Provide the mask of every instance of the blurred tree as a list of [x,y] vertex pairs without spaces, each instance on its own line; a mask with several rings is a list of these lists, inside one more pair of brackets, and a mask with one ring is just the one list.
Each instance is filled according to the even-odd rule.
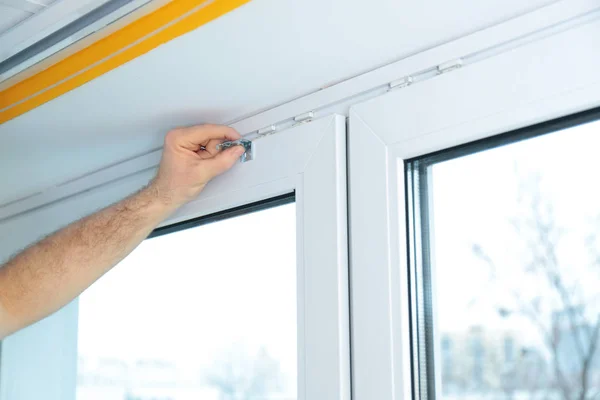
[[237,348],[227,354],[215,364],[211,371],[206,377],[206,381],[209,386],[219,391],[220,400],[259,400],[266,399],[271,395],[282,390],[282,375],[279,363],[269,355],[265,348],[261,347],[255,356],[251,357],[243,350]]
[[[521,183],[519,190],[520,209],[510,223],[518,241],[523,244],[524,256],[516,257],[518,265],[498,265],[495,259],[504,258],[491,256],[482,244],[473,244],[471,253],[490,268],[490,276],[493,281],[503,270],[513,271],[513,284],[506,288],[513,300],[510,304],[497,304],[497,313],[502,318],[517,316],[525,317],[537,331],[545,348],[545,357],[551,370],[543,385],[536,384],[534,388],[527,386],[532,380],[519,378],[517,372],[529,371],[517,362],[511,368],[505,371],[506,379],[519,379],[516,385],[529,390],[532,398],[545,387],[546,394],[559,392],[561,400],[591,400],[600,398],[600,360],[598,348],[600,344],[600,316],[598,288],[594,284],[600,273],[600,246],[598,232],[600,228],[600,219],[595,219],[585,241],[585,248],[589,254],[572,254],[573,244],[578,242],[571,230],[564,231],[558,223],[550,197],[541,191],[541,179],[539,175],[533,175]],[[505,382],[504,386],[509,400],[516,389]],[[535,283],[524,286],[522,280]],[[561,249],[566,247],[571,250],[561,253]]]

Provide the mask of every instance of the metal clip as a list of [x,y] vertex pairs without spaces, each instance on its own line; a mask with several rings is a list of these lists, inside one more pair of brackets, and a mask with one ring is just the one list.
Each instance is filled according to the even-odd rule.
[[253,146],[252,141],[245,139],[240,139],[235,141],[227,141],[220,144],[216,145],[217,150],[224,150],[231,147],[239,145],[244,147],[245,151],[240,158],[240,162],[243,163],[253,160]]

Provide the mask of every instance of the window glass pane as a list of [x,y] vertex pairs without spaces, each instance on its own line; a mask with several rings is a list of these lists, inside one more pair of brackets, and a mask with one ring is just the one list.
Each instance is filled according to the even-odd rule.
[[176,232],[147,240],[124,261],[81,295],[79,302],[79,352],[77,400],[172,400],[295,399],[297,374],[296,269],[295,204],[281,206]]
[[[429,376],[429,386],[419,380],[418,390],[429,399],[512,399],[589,400],[600,397],[600,280],[600,191],[597,184],[600,167],[600,122],[591,122],[443,162],[433,158],[412,163],[418,207],[416,219],[421,225],[415,240],[418,254],[413,255],[418,296],[414,306],[419,320],[417,332],[420,362],[420,376]],[[446,160],[453,155],[451,151],[439,157]]]

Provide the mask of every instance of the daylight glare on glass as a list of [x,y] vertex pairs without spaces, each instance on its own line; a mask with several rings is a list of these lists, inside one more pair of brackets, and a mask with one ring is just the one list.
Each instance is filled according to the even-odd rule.
[[600,398],[600,333],[600,191],[598,187],[600,122],[594,122],[436,164],[430,167],[431,190],[430,209],[434,340],[437,382],[442,382],[436,397],[446,400],[470,399],[527,400],[588,400]]
[[234,400],[256,399],[291,400],[297,398],[296,243],[295,204],[289,204],[181,231],[147,240],[116,268],[103,277],[81,296],[79,301],[78,370],[77,400]]

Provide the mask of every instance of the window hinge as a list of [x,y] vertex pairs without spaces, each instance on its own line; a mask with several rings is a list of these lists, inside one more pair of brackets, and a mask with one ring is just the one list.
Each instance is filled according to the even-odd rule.
[[438,74],[442,74],[448,72],[461,68],[463,66],[464,62],[462,58],[459,58],[448,62],[446,62],[437,66],[437,70]]
[[393,81],[388,84],[388,90],[389,90],[406,87],[410,85],[414,82],[414,78],[412,76],[409,76]]

